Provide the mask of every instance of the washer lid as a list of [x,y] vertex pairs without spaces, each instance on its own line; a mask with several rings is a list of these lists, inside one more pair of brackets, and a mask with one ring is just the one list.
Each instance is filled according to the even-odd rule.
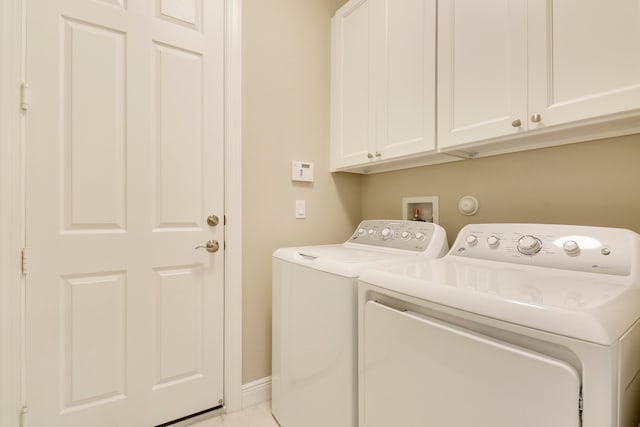
[[507,263],[466,259],[460,260],[449,256],[442,259],[392,266],[363,273],[360,280],[395,292],[500,320],[565,336],[610,346],[640,317],[640,287],[628,276],[607,275],[516,265]]
[[390,264],[417,259],[419,253],[404,251],[377,250],[373,248],[367,250],[349,247],[344,244],[282,248],[278,249],[273,253],[273,258],[282,260],[346,277],[358,277],[366,269],[377,267],[383,267]]

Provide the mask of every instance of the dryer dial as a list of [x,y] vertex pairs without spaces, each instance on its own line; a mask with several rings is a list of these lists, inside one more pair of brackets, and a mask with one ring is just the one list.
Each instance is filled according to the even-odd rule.
[[563,245],[563,248],[566,254],[570,256],[576,256],[580,254],[580,248],[577,242],[576,242],[572,240],[568,240],[570,241],[566,241]]

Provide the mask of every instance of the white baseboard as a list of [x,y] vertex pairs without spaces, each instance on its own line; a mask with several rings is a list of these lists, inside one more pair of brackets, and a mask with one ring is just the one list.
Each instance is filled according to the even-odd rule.
[[224,415],[232,413],[269,401],[271,398],[271,378],[270,376],[242,385],[242,405],[241,409],[228,407],[210,411],[200,415],[193,417],[171,425],[174,427],[188,427],[196,424],[203,423],[208,420],[222,416],[224,420]]
[[248,383],[242,385],[242,407],[243,409],[271,400],[271,376],[265,377],[252,382]]

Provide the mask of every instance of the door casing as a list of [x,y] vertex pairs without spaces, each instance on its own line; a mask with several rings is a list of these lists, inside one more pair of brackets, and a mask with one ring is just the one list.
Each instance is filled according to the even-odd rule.
[[0,0],[0,94],[0,205],[0,284],[0,375],[3,379],[0,383],[0,425],[10,427],[19,426],[22,395],[22,353],[23,312],[22,308],[23,292],[20,257],[24,233],[23,210],[22,157],[20,99],[22,37],[22,0]]
[[[23,82],[24,68],[24,10],[27,0],[0,0],[0,103],[0,230],[0,350],[0,421],[0,425],[10,427],[19,425],[24,391],[23,386],[24,353],[23,348],[24,324],[24,284],[20,254],[24,244],[25,229],[24,214],[24,197],[23,120],[24,114],[20,109],[20,87]],[[225,174],[225,208],[226,224],[224,346],[225,344],[224,381],[225,409],[228,413],[242,408],[242,213],[241,89],[241,20],[242,0],[225,0],[225,6]]]

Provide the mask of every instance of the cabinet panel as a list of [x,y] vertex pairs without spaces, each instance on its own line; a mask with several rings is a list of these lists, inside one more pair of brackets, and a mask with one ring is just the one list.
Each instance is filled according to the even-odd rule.
[[386,74],[382,91],[382,99],[381,106],[385,107],[381,120],[377,121],[382,125],[377,146],[383,158],[401,156],[435,149],[435,89],[436,9],[434,0],[394,0],[387,3]]
[[526,5],[508,0],[493,0],[480,2],[473,0],[445,0],[439,3],[438,30],[439,43],[438,64],[438,144],[442,148],[519,132],[524,128],[512,125],[515,119],[526,125]]
[[545,2],[530,2],[529,8],[530,94],[529,108],[531,114],[538,113],[543,118],[538,126],[547,126],[627,111],[640,108],[640,3],[636,0],[615,0],[604,2],[597,0],[568,0],[556,1],[550,0]]
[[371,89],[372,80],[370,74],[371,16],[371,2],[367,0],[354,3],[340,14],[335,16],[332,22],[332,124],[332,150],[336,163],[332,166],[339,168],[347,165],[366,161],[370,147],[373,131]]

